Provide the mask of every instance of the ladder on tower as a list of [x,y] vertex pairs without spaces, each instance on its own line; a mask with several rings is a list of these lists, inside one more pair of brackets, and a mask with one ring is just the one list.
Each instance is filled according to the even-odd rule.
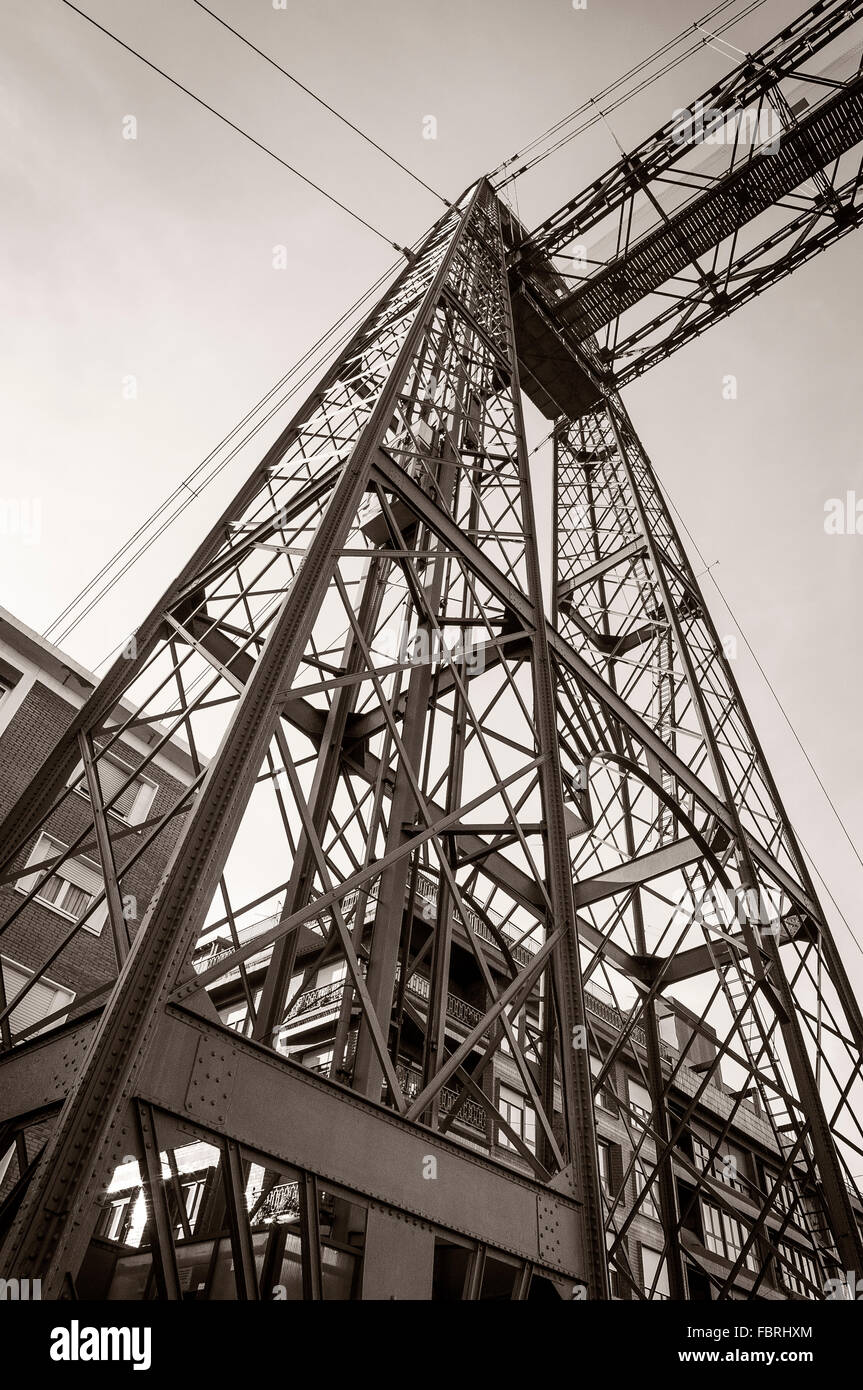
[[[649,662],[653,683],[652,713],[651,722],[656,733],[671,750],[675,751],[674,726],[674,710],[675,690],[673,664],[674,645],[670,626],[660,618],[663,606],[656,579],[642,553],[638,553],[632,562],[645,615],[656,625]],[[639,529],[628,507],[618,469],[620,459],[619,448],[611,449],[610,469],[610,487],[611,501],[622,543],[639,535]],[[675,819],[668,805],[657,797],[656,824],[656,845],[660,847],[675,838]],[[676,780],[663,763],[658,771],[663,790],[670,798],[676,794]]]

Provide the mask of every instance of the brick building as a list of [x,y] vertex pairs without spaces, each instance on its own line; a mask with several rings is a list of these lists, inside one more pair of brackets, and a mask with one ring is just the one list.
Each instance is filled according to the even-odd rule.
[[[4,916],[15,913],[0,941],[5,1009],[19,995],[22,999],[3,1022],[4,1041],[23,1041],[37,1033],[46,1017],[79,1014],[93,993],[116,977],[117,963],[96,847],[92,842],[92,818],[83,767],[78,767],[70,781],[70,791],[43,834],[24,848],[12,873],[0,885],[0,903]],[[64,728],[68,726],[96,683],[92,674],[7,612],[0,608],[0,814],[5,814]],[[108,813],[132,847],[142,834],[141,827],[162,815],[192,778],[192,760],[183,745],[174,739],[146,763],[146,771],[134,776]],[[176,818],[140,855],[122,878],[124,915],[130,940],[176,838],[180,822]],[[115,744],[102,775],[102,794],[108,798],[111,778],[117,790],[148,757],[145,739],[133,734]],[[38,876],[25,871],[75,844],[89,829],[89,836],[37,893],[33,891]],[[44,976],[27,988],[34,975],[44,971]]]

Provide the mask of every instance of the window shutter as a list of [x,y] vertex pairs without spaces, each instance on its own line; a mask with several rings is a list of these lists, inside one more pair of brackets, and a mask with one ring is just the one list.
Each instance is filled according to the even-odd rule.
[[69,859],[56,870],[57,875],[72,883],[86,892],[95,896],[102,892],[103,882],[101,875],[96,866],[83,859]]
[[[60,853],[59,845],[42,833],[36,842],[27,859],[27,864],[38,863],[48,860]],[[34,874],[24,875],[16,881],[16,887],[23,893],[31,892],[45,872],[40,871]]]
[[[88,859],[69,859],[55,871],[57,876],[97,898],[103,891],[104,883],[98,866]],[[43,833],[28,857],[28,864],[44,862],[62,853],[66,846],[61,842]],[[83,928],[99,934],[107,919],[107,900],[89,914]],[[24,875],[16,881],[16,887],[27,894],[36,886],[44,871],[37,874]]]
[[630,1106],[645,1113],[649,1117],[653,1109],[651,1097],[649,1091],[639,1082],[628,1078],[628,1097]]
[[[110,803],[117,792],[133,771],[114,761],[108,756],[102,756],[97,764],[103,803]],[[111,807],[112,812],[128,817],[136,800],[140,784],[134,779]]]
[[[134,772],[134,768],[108,754],[100,754],[95,764],[98,775],[103,805],[113,801],[109,811],[130,820],[139,798],[151,789],[149,783],[136,776],[118,798],[113,800],[120,788]],[[89,798],[89,790],[83,764],[79,763],[72,777],[67,785],[72,786]],[[148,802],[153,799],[149,795]]]
[[622,1145],[614,1143],[609,1143],[609,1172],[611,1191],[616,1200],[621,1192],[624,1171]]
[[[72,992],[39,980],[10,1015],[10,1022],[13,1034],[19,1033],[46,1017],[65,1003],[70,1003],[75,996]],[[2,964],[3,979],[7,1003],[16,996],[32,976],[32,972],[14,966],[4,960]]]

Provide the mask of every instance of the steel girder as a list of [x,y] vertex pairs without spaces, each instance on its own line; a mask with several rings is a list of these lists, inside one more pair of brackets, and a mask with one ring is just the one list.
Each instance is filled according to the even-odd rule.
[[[674,1259],[686,1221],[662,1176],[684,1163],[694,1192],[717,1198],[714,1167],[743,1098],[758,1096],[825,1270],[860,1268],[859,1191],[853,1178],[863,1138],[863,1028],[860,1011],[714,624],[651,467],[619,398],[611,394],[602,406],[574,421],[560,419],[555,434],[556,602],[560,632],[717,796],[730,815],[719,822],[697,808],[666,760],[635,754],[622,724],[615,757],[587,760],[592,826],[573,846],[578,909],[600,940],[584,978],[600,981],[644,1044],[643,1075],[654,1105],[651,1116],[628,1114],[633,1156],[651,1155],[640,1198],[631,1205],[624,1179],[607,1206],[613,1260],[640,1208],[658,1189],[671,1285],[675,1283]],[[682,1018],[713,1049],[709,1062],[699,1064],[699,1093],[720,1075],[730,1076],[737,1101],[712,1154],[694,1169],[683,1141],[687,1115],[668,1122],[686,1053],[658,1055],[657,1021],[662,1016]],[[750,1270],[756,1290],[779,1250],[779,1234],[770,1228],[776,1194],[748,1186],[744,1211],[748,1239],[732,1274],[718,1283],[721,1297],[741,1270]],[[610,1046],[605,1067],[595,1081],[598,1090],[631,1034],[621,1033]],[[562,714],[561,739],[565,760],[572,738]],[[638,973],[627,973],[626,956],[640,964]],[[621,954],[615,963],[607,951],[613,943]]]
[[[3,860],[8,880],[18,882],[25,849],[87,777],[93,821],[69,846],[29,870],[14,922],[67,859],[96,843],[109,900],[118,904],[130,857],[100,779],[100,766],[130,727],[152,727],[154,743],[184,736],[199,770],[192,787],[141,838],[148,844],[182,814],[182,828],[163,877],[126,954],[117,925],[119,977],[89,1041],[4,1247],[9,1268],[38,1268],[49,1297],[80,1271],[121,1154],[136,1153],[160,1258],[162,1295],[177,1294],[159,1179],[160,1142],[144,1110],[146,1076],[170,1049],[167,1011],[172,994],[193,993],[203,1019],[217,1022],[204,975],[195,981],[188,961],[199,937],[225,917],[235,946],[219,973],[240,972],[251,1033],[265,1045],[279,1047],[301,980],[294,970],[300,921],[320,936],[319,961],[341,957],[349,971],[332,1070],[380,1107],[382,1099],[421,1135],[447,1129],[471,1096],[550,1190],[566,1191],[583,1215],[561,1228],[562,1260],[596,1298],[608,1293],[588,1056],[571,1041],[586,1025],[555,717],[554,672],[544,620],[499,206],[483,182],[448,212],[131,642],[7,819]],[[523,1144],[484,1089],[491,1059],[504,1042],[537,1114],[537,1153]],[[409,1089],[399,1057],[402,993],[419,956],[432,961],[429,1009],[411,1022],[426,1033],[420,1084]],[[473,967],[477,1023],[455,1049],[440,1026],[456,929]],[[262,993],[251,990],[241,942],[265,905],[279,921]],[[490,853],[526,875],[538,892],[539,910],[530,915],[484,867]],[[445,543],[398,491],[407,479],[455,531]],[[492,974],[479,932],[501,942],[511,979]],[[212,1041],[210,1084],[221,1087],[231,1045]],[[349,728],[373,710],[384,724],[360,749]],[[426,941],[416,933],[418,884],[432,878],[437,901],[420,916]],[[55,963],[100,902],[97,898],[50,954]],[[539,1031],[523,1027],[528,995],[539,1003]],[[503,930],[530,943],[517,967]],[[350,758],[377,764],[373,782],[352,771]],[[225,1106],[210,1097],[215,1128],[222,1132]],[[459,1088],[444,1114],[440,1099],[449,1080]],[[242,1177],[244,1160],[228,1149],[225,1161]],[[136,711],[124,719],[115,713],[121,694]],[[352,1142],[348,1131],[329,1135],[337,1149]],[[8,1026],[25,989],[3,1011]],[[472,863],[462,864],[461,839],[471,846]],[[502,1192],[519,1179],[501,1169]],[[517,613],[501,599],[509,591],[519,599]],[[360,1020],[354,1048],[348,1046],[354,1015]],[[300,700],[308,715],[290,722]]]
[[859,156],[863,131],[863,5],[857,0],[820,0],[736,68],[534,230],[520,233],[513,255],[514,273],[562,332],[590,349],[608,384],[625,385],[863,222],[863,168]]

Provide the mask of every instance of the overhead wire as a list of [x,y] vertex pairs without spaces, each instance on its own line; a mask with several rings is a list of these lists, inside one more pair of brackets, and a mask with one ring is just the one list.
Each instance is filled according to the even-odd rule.
[[[138,528],[52,622],[42,635],[58,643],[63,641],[110,591],[127,571],[166,530],[169,526],[206,488],[298,389],[302,388],[328,354],[334,352],[350,334],[351,330],[335,343],[329,343],[333,337],[398,268],[396,264],[383,273],[373,285],[316,341],[222,439]],[[112,576],[84,609],[59,633],[52,635],[114,566],[149,529],[179,496],[182,502],[116,574]],[[307,363],[311,363],[305,374],[245,436],[226,458],[217,463],[209,475],[200,480],[199,475],[255,416]],[[327,352],[322,356],[319,351],[328,344]],[[192,481],[198,483],[197,489],[191,487]]]
[[[613,112],[650,87],[659,80],[709,44],[709,39],[705,36],[639,83],[630,91],[623,93],[602,109],[598,104],[684,40],[690,33],[697,32],[703,23],[739,0],[722,0],[719,4],[699,21],[694,22],[614,82],[587,100],[498,166],[490,175],[491,179],[503,173],[510,165],[524,158],[535,148],[564,129],[570,122],[584,116],[588,117],[547,148],[542,150],[518,169],[507,175],[497,186],[498,190],[522,176]],[[768,0],[752,0],[740,13],[729,18],[713,32],[712,37],[718,37],[765,4]]]
[[[682,62],[711,38],[716,38],[766,2],[754,0],[741,12],[707,35],[703,26],[737,1],[723,0],[715,7],[535,139],[492,171],[491,178],[581,115],[593,109],[590,119],[503,181],[502,188],[646,88]],[[46,636],[53,632],[112,567],[183,492],[190,494],[62,632],[55,640],[62,641],[190,504],[282,406],[285,398],[258,423],[195,490],[191,485],[199,474],[256,414],[393,272],[391,267],[299,360],[187,476],[46,629]],[[69,0],[60,0],[66,6],[243,137],[401,254],[407,250],[281,157]],[[415,181],[448,207],[449,202],[347,118],[199,0],[193,0],[196,5]],[[764,669],[712,573],[711,580],[751,654],[862,869],[863,861],[836,807]],[[630,92],[623,94],[604,111],[597,103],[650,66],[694,31],[702,31],[702,42],[677,57]],[[670,496],[668,498],[702,560],[706,563]],[[307,381],[314,365],[294,390]]]
[[[763,666],[713,572],[714,565],[708,566],[705,558],[685,520],[655,468],[651,465],[661,491],[677,517],[710,578],[722,603],[730,616],[814,777],[858,864],[863,868],[863,859],[849,832],[841,815],[801,739],[780,697]],[[796,838],[858,949],[863,955],[863,944],[851,926],[828,886],[810,851],[803,843],[798,833]]]
[[[272,397],[278,391],[282,388],[310,357],[383,282],[392,271],[391,267],[342,318],[328,330],[269,392],[261,399],[206,457],[177,486],[160,507],[147,518],[125,544],[113,555],[93,578],[66,606],[46,630],[45,636],[51,636],[70,614],[92,591],[97,584],[146,532],[174,501],[183,494],[189,494],[148,540],[141,545],[135,555],[123,566],[91,601],[54,640],[63,641],[90,612],[97,602],[109,592],[141,555],[146,552],[199,493],[213,481],[235,456],[239,449],[276,413],[272,410],[226,458],[214,467],[208,477],[202,479],[200,475],[218,454]],[[195,0],[196,4],[247,46],[258,54],[301,89],[322,105],[416,181],[422,183],[414,174],[363,132],[352,122],[343,116],[315,93],[248,40],[200,0]],[[215,115],[282,163],[281,157],[270,151],[208,104],[137,51],[68,0],[61,1],[133,55]],[[613,91],[632,74],[640,71],[660,55],[681,40],[677,36],[607,88],[605,92]],[[721,2],[705,15],[700,23],[708,22],[738,0],[721,0]],[[359,219],[403,254],[410,254],[395,242],[391,242],[363,219]],[[424,184],[426,188],[448,206],[443,196]],[[306,182],[312,183],[291,166],[285,165]],[[340,200],[333,200],[342,209],[354,215]],[[756,0],[749,8],[755,8],[765,0]],[[331,196],[312,182],[313,186],[327,197]],[[597,99],[592,97],[586,106],[594,104]],[[531,148],[537,141],[533,141],[525,149]],[[196,489],[191,486],[194,481],[198,484]],[[604,118],[604,113],[600,112],[598,118]],[[558,126],[566,123],[568,116]],[[276,409],[282,408],[283,400]],[[302,381],[309,380],[307,375]]]
[[306,175],[194,92],[78,7],[69,0],[59,0],[63,5],[72,10],[87,22],[163,78],[272,159],[399,253],[407,255],[407,249]]
[[[689,34],[701,30],[703,24],[740,0],[721,0],[716,6],[699,20],[688,26],[607,86],[587,99],[577,108],[560,119],[499,166],[495,173],[529,153],[535,147],[564,128],[569,122],[586,113],[604,99],[647,68],[684,40]],[[703,38],[701,42],[682,53],[631,91],[620,96],[608,109],[613,110],[631,99],[705,46],[707,39]],[[753,0],[740,14],[730,17],[713,35],[721,34],[764,4],[767,0]],[[602,112],[598,111],[597,116],[583,127],[567,135],[564,142],[594,123]]]
[[195,4],[248,48],[259,56],[372,147],[419,185],[446,206],[451,206],[451,201],[438,192],[376,141],[290,72],[200,0],[194,0]]
[[[227,466],[239,449],[234,450],[201,482],[199,475],[224,447],[339,328],[386,280],[398,267],[390,267],[259,401],[174,490],[51,623],[43,635],[49,637],[100,581],[181,494],[188,492],[193,500]],[[243,135],[345,211],[356,217],[352,211],[261,144],[207,103],[68,0],[61,1],[71,9],[163,77]],[[345,117],[235,30],[206,6],[199,6],[309,95],[447,206],[448,201],[425,183]],[[56,641],[63,641],[127,571],[131,564],[149,548],[191,502],[187,497],[159,529],[136,553],[68,627],[57,635]],[[409,259],[411,251],[386,237],[361,218],[357,218]],[[272,411],[245,438],[238,447],[242,447],[276,412]],[[294,389],[310,379],[308,373]],[[196,480],[199,484],[197,490],[191,486]]]

